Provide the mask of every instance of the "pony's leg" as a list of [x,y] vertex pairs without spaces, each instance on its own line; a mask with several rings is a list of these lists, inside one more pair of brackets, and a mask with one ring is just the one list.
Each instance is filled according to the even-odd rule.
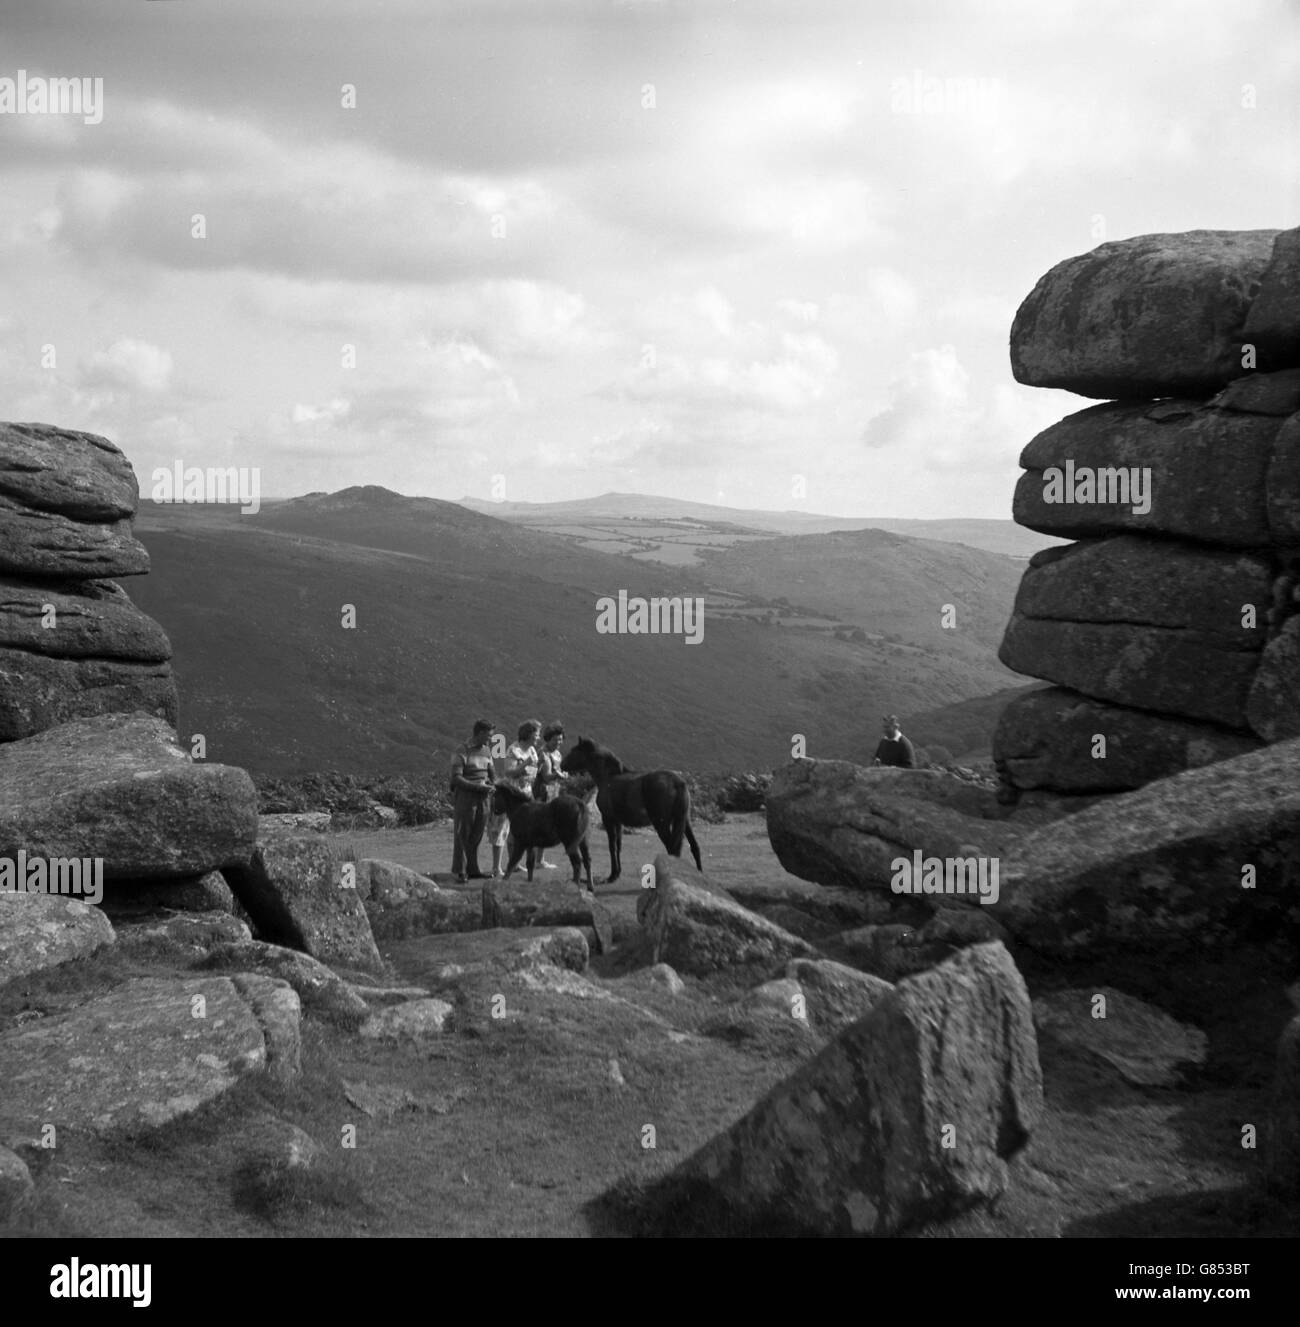
[[579,841],[579,849],[585,872],[586,886],[589,892],[595,893],[592,881],[591,858],[587,839],[585,835]]
[[612,883],[618,879],[621,873],[621,848],[622,826],[615,820],[606,827],[608,836],[611,866],[608,882]]
[[527,850],[527,879],[529,883],[533,883],[534,874],[536,849],[530,846]]
[[520,859],[523,855],[524,849],[512,841],[509,852],[508,863],[507,868],[502,878],[507,880],[513,872],[518,866]]
[[692,829],[689,818],[684,823],[684,831],[685,837],[690,847],[697,869],[702,872],[702,864],[699,846]]
[[574,883],[581,883],[581,863],[579,855],[577,841],[565,845],[565,851],[572,867]]

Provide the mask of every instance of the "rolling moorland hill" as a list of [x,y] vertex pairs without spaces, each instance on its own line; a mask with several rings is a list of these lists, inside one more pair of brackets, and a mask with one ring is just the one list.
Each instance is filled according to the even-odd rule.
[[[181,697],[180,735],[205,734],[208,757],[272,775],[327,769],[418,774],[442,765],[480,712],[507,728],[530,716],[563,718],[571,734],[593,733],[638,767],[668,764],[699,771],[770,767],[789,759],[791,734],[805,733],[810,754],[862,759],[885,708],[909,716],[1000,692],[1019,680],[998,663],[986,624],[1007,619],[1018,566],[1008,558],[924,541],[849,539],[842,572],[863,584],[829,608],[831,592],[813,566],[827,556],[815,541],[807,547],[809,599],[796,614],[774,600],[794,597],[802,538],[762,541],[795,549],[758,554],[781,571],[783,588],[760,593],[755,573],[742,559],[721,569],[673,567],[588,550],[546,532],[514,526],[448,503],[365,488],[265,505],[256,517],[232,509],[142,504],[136,530],[152,554],[151,574],[125,582],[132,599],[164,626],[172,641]],[[595,598],[621,589],[633,595],[706,595],[706,629],[699,646],[669,637],[596,634]],[[953,602],[970,630],[939,631],[938,603]],[[356,606],[356,630],[341,627],[344,604]]]
[[648,494],[610,492],[596,497],[551,503],[497,502],[470,497],[459,499],[463,507],[516,524],[547,530],[607,551],[628,551],[638,558],[673,562],[692,559],[700,550],[772,535],[805,535],[871,529],[972,547],[1024,560],[1040,549],[1063,541],[1016,525],[1012,520],[964,518],[918,519],[860,517],[842,518],[794,510],[776,511],[741,509]]

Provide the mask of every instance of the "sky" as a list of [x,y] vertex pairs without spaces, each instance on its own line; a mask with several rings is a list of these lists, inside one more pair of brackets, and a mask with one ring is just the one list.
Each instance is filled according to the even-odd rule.
[[98,115],[0,112],[0,360],[5,417],[103,433],[127,452],[148,497],[155,467],[256,467],[265,497],[375,483],[408,494],[547,502],[633,490],[735,506],[883,517],[1009,517],[1020,449],[1042,428],[1090,401],[1013,382],[1006,345],[1015,308],[1051,265],[1107,241],[1158,230],[1283,228],[1300,224],[1300,7],[1292,0],[915,0],[683,0],[355,0],[0,0],[0,77],[103,79]]

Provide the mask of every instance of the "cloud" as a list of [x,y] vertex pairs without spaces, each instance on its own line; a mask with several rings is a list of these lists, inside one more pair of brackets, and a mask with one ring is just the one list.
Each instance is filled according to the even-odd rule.
[[168,352],[147,342],[126,338],[113,343],[107,351],[93,353],[80,374],[80,384],[93,388],[104,387],[151,393],[162,393],[169,386],[172,369],[172,357]]

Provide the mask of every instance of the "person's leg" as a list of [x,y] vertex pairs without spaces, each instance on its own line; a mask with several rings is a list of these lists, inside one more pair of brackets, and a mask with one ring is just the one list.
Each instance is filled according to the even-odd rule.
[[464,795],[458,791],[453,802],[453,852],[452,873],[458,882],[464,879],[466,867],[465,859],[466,836],[468,825],[468,808],[465,804]]
[[483,797],[476,797],[470,817],[466,840],[467,878],[482,878],[477,859],[477,854],[484,835],[484,828],[486,820],[486,806]]

